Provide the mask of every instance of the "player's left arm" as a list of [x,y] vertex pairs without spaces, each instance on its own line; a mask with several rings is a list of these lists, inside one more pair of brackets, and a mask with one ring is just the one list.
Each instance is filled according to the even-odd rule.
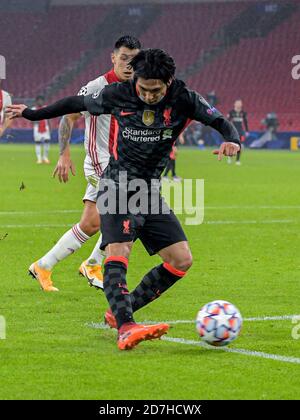
[[196,120],[217,130],[223,137],[225,141],[221,145],[218,151],[213,152],[218,155],[218,160],[222,159],[223,155],[228,156],[235,156],[241,147],[239,134],[233,124],[227,119],[215,108],[210,106],[206,100],[199,94],[193,91],[188,91],[188,100],[189,118]]

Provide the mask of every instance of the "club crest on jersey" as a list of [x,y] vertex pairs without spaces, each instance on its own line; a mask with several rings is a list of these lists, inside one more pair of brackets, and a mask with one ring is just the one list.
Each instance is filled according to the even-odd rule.
[[155,119],[155,111],[149,110],[144,110],[142,118],[143,123],[147,126],[149,126],[153,124]]

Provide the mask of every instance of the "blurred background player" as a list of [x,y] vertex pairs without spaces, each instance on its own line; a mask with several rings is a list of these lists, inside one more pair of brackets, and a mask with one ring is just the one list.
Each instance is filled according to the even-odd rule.
[[171,171],[172,179],[172,180],[176,182],[181,182],[182,178],[176,175],[176,161],[178,153],[177,143],[179,140],[180,144],[184,144],[184,138],[182,134],[182,132],[178,139],[173,146],[169,157],[169,160],[166,167],[165,171],[163,175],[163,180],[167,181],[169,180],[168,175],[169,171]]
[[[86,155],[84,163],[84,171],[88,184],[83,198],[84,208],[80,221],[64,234],[50,251],[40,259],[29,267],[30,274],[38,280],[43,290],[48,291],[58,291],[53,285],[51,277],[53,268],[56,264],[75,252],[88,240],[100,230],[100,218],[96,206],[98,187],[101,175],[108,163],[113,143],[115,123],[115,119],[110,115],[93,116],[87,112],[65,115],[59,124],[59,135],[60,157],[53,174],[58,176],[60,182],[67,182],[70,169],[75,176],[75,169],[71,158],[69,142],[74,124],[83,114],[85,118],[85,147]],[[129,80],[132,76],[132,70],[128,65],[131,59],[139,52],[141,45],[138,39],[130,36],[123,36],[116,41],[111,57],[113,68],[105,74],[100,76],[80,89],[78,95],[89,95],[101,90],[108,84],[116,82]],[[101,234],[89,258],[82,263],[79,269],[80,274],[87,278],[91,286],[103,289],[103,278],[101,267],[104,256],[100,249],[102,238]]]
[[[35,143],[35,148],[37,160],[37,164],[41,164],[43,163],[50,164],[49,157],[49,153],[51,136],[50,127],[49,121],[44,120],[33,123],[33,135]],[[32,109],[36,110],[41,108],[45,106],[45,99],[42,95],[37,96],[35,101],[35,105]]]
[[[241,143],[243,143],[245,140],[249,130],[248,127],[247,113],[243,110],[243,105],[242,100],[239,99],[234,102],[234,107],[228,114],[228,120],[232,122],[236,128],[240,136]],[[237,165],[241,165],[240,159],[241,153],[241,148],[240,151],[237,153],[236,162]],[[228,163],[231,163],[231,159],[232,158],[228,157]]]
[[1,89],[1,79],[0,82],[0,137],[4,134],[5,130],[10,127],[11,123],[11,119],[10,121],[5,114],[5,110],[7,106],[12,104],[12,102],[10,94],[4,90]]

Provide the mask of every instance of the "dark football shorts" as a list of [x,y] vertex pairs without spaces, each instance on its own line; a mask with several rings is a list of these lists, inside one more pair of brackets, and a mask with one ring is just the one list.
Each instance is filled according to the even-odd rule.
[[140,239],[150,256],[156,254],[161,250],[173,244],[183,241],[188,241],[179,221],[171,209],[168,214],[118,214],[101,214],[101,224],[102,242],[100,247],[103,251],[108,244],[114,243],[131,242]]

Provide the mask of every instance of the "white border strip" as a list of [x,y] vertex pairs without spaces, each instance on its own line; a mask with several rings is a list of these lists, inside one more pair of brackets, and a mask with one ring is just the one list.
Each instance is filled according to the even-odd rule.
[[[279,355],[275,354],[271,354],[263,352],[254,351],[243,349],[224,347],[214,347],[207,344],[201,341],[182,339],[184,338],[168,337],[163,336],[161,339],[164,341],[172,342],[187,345],[194,345],[208,349],[208,350],[221,351],[249,356],[256,357],[288,363],[296,364],[300,364],[300,358]],[[270,316],[250,318],[245,318],[244,321],[258,321],[281,320],[288,320],[294,317],[298,317],[300,315],[284,315],[282,316]],[[86,326],[91,328],[98,329],[110,329],[110,327],[103,323],[87,323]],[[174,321],[165,321],[163,322],[171,324],[188,323],[193,323],[196,321],[182,320],[178,320]],[[148,324],[162,322],[160,321],[144,321],[143,323]]]
[[[232,220],[222,221],[209,221],[201,223],[207,225],[220,225],[243,224],[279,224],[277,223],[284,224],[299,224],[300,220],[294,220],[284,219],[282,220],[242,220],[236,221]],[[64,224],[0,224],[0,228],[45,228],[62,227],[66,227],[73,226],[73,224],[69,224]]]
[[[300,318],[300,314],[298,315],[289,315],[273,316],[269,316],[253,317],[245,318],[242,320],[248,322],[267,321],[274,321],[291,320],[294,318]],[[171,325],[182,324],[194,324],[196,320],[171,320],[161,321],[146,320],[142,321],[138,321],[140,322],[138,323],[151,325],[153,324],[162,323],[167,323]],[[92,323],[87,323],[86,326],[97,329],[104,329],[109,328],[106,324],[102,323],[103,322],[99,323],[91,322]]]
[[[291,209],[300,209],[300,205],[261,205],[245,206],[241,205],[241,206],[237,205],[227,206],[204,206],[204,210],[238,210],[247,209],[251,210],[262,209],[276,209],[280,210]],[[49,214],[81,214],[83,209],[72,209],[66,210],[62,210],[56,210],[26,211],[0,211],[0,216],[11,215],[28,215]]]
[[271,354],[262,352],[254,351],[243,349],[238,349],[226,347],[216,347],[210,346],[200,341],[181,339],[183,338],[162,337],[161,339],[164,341],[173,342],[188,345],[194,345],[205,348],[210,350],[221,351],[249,356],[256,357],[278,361],[296,364],[300,364],[300,358],[284,356],[275,354]]

